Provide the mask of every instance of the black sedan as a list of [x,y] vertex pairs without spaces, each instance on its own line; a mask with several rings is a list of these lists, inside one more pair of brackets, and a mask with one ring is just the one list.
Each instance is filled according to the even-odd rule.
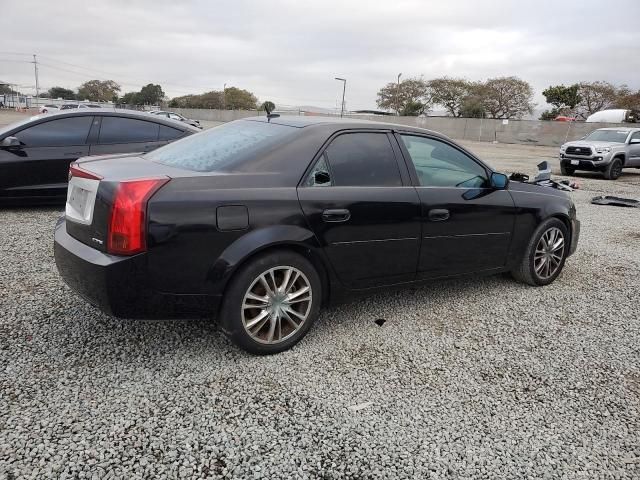
[[0,129],[0,204],[51,203],[63,203],[66,197],[69,164],[83,156],[151,151],[172,141],[199,131],[189,125],[160,117],[153,117],[136,111],[92,109],[75,109],[52,114],[35,116]]
[[426,130],[383,123],[326,119],[257,117],[228,123],[146,154],[81,160],[71,167],[70,193],[65,215],[55,228],[55,256],[59,272],[72,289],[110,315],[132,318],[217,317],[222,330],[240,347],[258,354],[275,353],[291,347],[307,333],[324,303],[338,301],[354,293],[464,275],[511,272],[516,279],[534,285],[549,285],[560,273],[567,257],[575,251],[580,230],[574,205],[568,194],[551,188],[508,179],[444,136]]

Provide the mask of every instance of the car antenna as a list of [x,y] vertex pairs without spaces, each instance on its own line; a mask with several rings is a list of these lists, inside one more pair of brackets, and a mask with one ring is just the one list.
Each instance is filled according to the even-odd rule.
[[281,116],[279,114],[271,113],[273,111],[272,109],[270,110],[268,106],[265,105],[265,110],[267,114],[267,118],[269,123],[271,118],[277,118]]

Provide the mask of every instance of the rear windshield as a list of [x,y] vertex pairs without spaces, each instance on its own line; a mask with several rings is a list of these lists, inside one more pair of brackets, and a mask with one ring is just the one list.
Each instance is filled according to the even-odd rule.
[[180,140],[149,153],[145,156],[150,160],[176,167],[200,172],[223,171],[235,171],[238,166],[255,157],[257,153],[269,150],[284,138],[299,129],[294,127],[255,121],[235,121]]
[[594,141],[602,141],[609,142],[624,143],[629,133],[628,131],[604,130],[596,130],[587,136],[586,139]]

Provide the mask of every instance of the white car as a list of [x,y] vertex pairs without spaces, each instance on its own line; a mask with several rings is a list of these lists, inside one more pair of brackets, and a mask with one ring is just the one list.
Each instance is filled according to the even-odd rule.
[[56,112],[60,110],[60,108],[58,105],[50,104],[45,104],[39,108],[39,113],[44,114],[51,112]]

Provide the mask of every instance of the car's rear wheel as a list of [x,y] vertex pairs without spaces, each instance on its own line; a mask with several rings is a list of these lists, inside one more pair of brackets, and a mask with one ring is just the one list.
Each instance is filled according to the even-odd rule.
[[575,173],[575,168],[568,166],[564,164],[561,164],[561,171],[562,175],[571,176]]
[[516,280],[535,286],[543,286],[552,283],[561,272],[570,248],[568,230],[565,224],[557,218],[551,218],[543,222],[535,231],[527,247],[521,263],[511,273]]
[[303,257],[291,251],[274,251],[257,257],[239,270],[232,280],[226,293],[221,313],[223,317],[221,321],[228,336],[238,347],[255,354],[271,354],[283,351],[293,346],[304,337],[318,316],[322,297],[320,277],[311,263]]
[[621,176],[622,172],[622,161],[618,158],[614,158],[605,170],[604,175],[606,179],[615,180]]

